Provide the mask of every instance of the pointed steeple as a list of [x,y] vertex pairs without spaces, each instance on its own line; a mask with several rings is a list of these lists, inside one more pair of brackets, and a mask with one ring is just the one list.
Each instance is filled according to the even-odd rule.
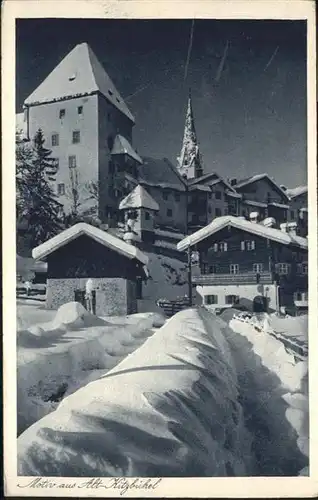
[[101,94],[134,123],[134,118],[123,99],[117,90],[114,84],[105,70],[88,44],[85,42],[75,46],[32,93],[23,103],[28,106],[35,104],[40,104],[97,93]]
[[189,89],[188,105],[187,109],[184,132],[182,147],[180,157],[177,158],[179,171],[182,176],[186,176],[188,179],[198,177],[202,175],[202,161],[195,128],[192,104],[191,89]]

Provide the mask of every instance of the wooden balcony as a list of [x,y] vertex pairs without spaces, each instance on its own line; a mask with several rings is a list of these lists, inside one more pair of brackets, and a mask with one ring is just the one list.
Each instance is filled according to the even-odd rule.
[[272,273],[266,272],[260,273],[259,277],[259,281],[257,281],[256,273],[250,272],[251,273],[225,274],[203,274],[192,277],[192,283],[195,285],[221,285],[258,284],[273,284],[273,278]]

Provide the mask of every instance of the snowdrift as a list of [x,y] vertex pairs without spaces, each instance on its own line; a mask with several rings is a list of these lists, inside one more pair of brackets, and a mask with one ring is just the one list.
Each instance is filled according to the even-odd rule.
[[97,326],[106,326],[108,323],[104,320],[91,314],[78,302],[71,302],[63,305],[59,308],[53,321],[30,326],[26,329],[17,330],[17,340],[18,346],[27,347],[46,346],[46,340],[57,339],[66,334],[67,332],[81,328],[85,328]]
[[173,317],[138,349],[105,375],[83,387],[62,401],[56,411],[46,416],[26,430],[18,439],[18,475],[103,477],[108,476],[175,476],[251,476],[253,465],[253,457],[251,451],[251,437],[245,427],[243,410],[239,400],[238,382],[233,357],[222,331],[222,324],[210,313],[203,309],[182,311]]
[[[309,440],[308,369],[307,362],[299,360],[284,348],[284,344],[265,331],[257,331],[252,323],[247,323],[233,317],[234,309],[231,314],[227,313],[222,316],[228,319],[230,328],[222,328],[234,354],[240,389],[240,399],[246,418],[246,425],[254,436],[253,447],[258,463],[258,474],[267,475],[286,475],[295,476],[308,466]],[[223,322],[221,318],[217,318],[218,322]],[[284,320],[280,320],[281,328]]]
[[17,372],[18,408],[18,434],[38,420],[55,409],[62,398],[85,384],[87,380],[91,380],[112,368],[128,354],[140,346],[148,336],[153,334],[153,326],[162,324],[162,319],[156,314],[139,314],[117,318],[108,318],[108,322],[89,313],[78,303],[71,303],[61,306],[52,322],[30,327],[27,332],[18,332],[18,368]]

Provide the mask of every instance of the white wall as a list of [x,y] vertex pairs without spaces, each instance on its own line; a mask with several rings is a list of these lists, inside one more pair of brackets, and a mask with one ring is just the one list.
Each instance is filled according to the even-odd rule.
[[248,307],[252,307],[254,297],[257,296],[262,295],[269,298],[269,308],[275,310],[276,308],[276,296],[275,285],[269,285],[255,284],[245,285],[239,284],[241,285],[215,285],[197,286],[196,289],[198,293],[202,298],[202,303],[204,303],[204,295],[218,295],[218,303],[210,306],[212,308],[217,308],[227,306],[225,297],[228,295],[236,295],[240,297],[240,301],[239,304]]

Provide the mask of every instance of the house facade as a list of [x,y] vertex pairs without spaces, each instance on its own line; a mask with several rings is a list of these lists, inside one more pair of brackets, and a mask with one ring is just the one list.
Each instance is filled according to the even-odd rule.
[[104,231],[84,223],[79,223],[64,231],[32,250],[32,255],[34,259],[47,262],[47,284],[46,305],[47,309],[56,309],[64,303],[75,301],[82,302],[85,306],[85,288],[88,280],[93,281],[93,309],[94,313],[101,316],[108,315],[125,315],[137,312],[137,287],[141,280],[146,277],[145,267],[148,261],[147,257],[135,247]]
[[[115,192],[109,189],[112,173],[112,151],[118,134],[131,145],[134,118],[106,72],[87,43],[83,43],[76,46],[58,65],[24,102],[24,129],[26,137],[31,141],[40,127],[45,138],[45,146],[52,151],[52,156],[58,164],[58,172],[53,187],[67,214],[74,208],[74,190],[77,190],[79,211],[88,211],[96,206],[96,210],[100,219],[104,222],[112,208],[119,207]],[[94,184],[99,192],[95,198],[90,195],[89,184]]]
[[203,304],[215,308],[242,306],[248,309],[256,311],[275,311],[282,307],[293,309],[299,306],[296,302],[302,301],[302,305],[306,307],[308,283],[308,269],[307,265],[308,245],[306,239],[280,230],[231,216],[216,218],[212,223],[182,240],[178,245],[179,251],[184,251],[189,247],[199,252],[199,261],[200,273],[193,277],[192,281]]

